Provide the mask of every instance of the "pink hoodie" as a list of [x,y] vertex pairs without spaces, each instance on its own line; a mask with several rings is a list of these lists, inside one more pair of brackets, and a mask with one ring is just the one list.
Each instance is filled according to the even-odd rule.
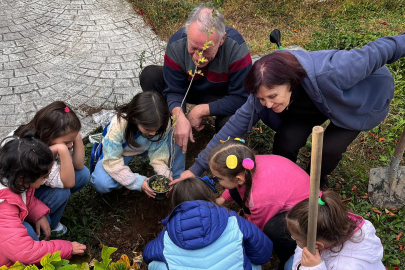
[[[256,165],[256,170],[253,176],[252,183],[252,187],[250,197],[246,204],[252,214],[246,218],[262,230],[267,221],[277,214],[288,211],[297,203],[309,197],[310,183],[310,177],[306,172],[293,162],[283,157],[275,155],[255,155]],[[229,201],[233,200],[229,194],[229,190],[225,190],[222,196],[225,200]],[[243,200],[245,190],[245,186],[238,186],[237,189]]]
[[39,264],[42,257],[49,253],[53,253],[60,250],[62,259],[70,259],[72,251],[72,246],[70,242],[62,240],[42,241],[35,241],[29,235],[26,228],[22,223],[25,219],[28,223],[34,224],[42,217],[49,214],[50,209],[34,196],[34,189],[29,189],[26,193],[26,204],[23,202],[22,195],[13,193],[9,188],[4,188],[0,190],[0,266],[4,265],[9,266],[18,261],[26,265],[33,264]]

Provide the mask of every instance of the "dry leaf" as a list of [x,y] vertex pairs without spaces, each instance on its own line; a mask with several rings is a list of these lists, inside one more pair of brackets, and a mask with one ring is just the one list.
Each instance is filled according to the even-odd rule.
[[396,239],[398,242],[403,235],[403,232],[400,232],[396,237]]

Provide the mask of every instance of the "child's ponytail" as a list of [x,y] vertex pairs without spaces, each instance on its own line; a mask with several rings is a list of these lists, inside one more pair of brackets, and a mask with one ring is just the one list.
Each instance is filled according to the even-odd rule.
[[24,192],[29,188],[29,184],[37,181],[42,176],[47,174],[53,161],[53,154],[47,145],[36,138],[35,131],[27,131],[21,138],[13,137],[6,137],[1,143],[2,147],[0,149],[0,181],[2,185],[9,187],[11,191],[18,194]]
[[[246,214],[250,212],[246,206],[246,201],[249,199],[252,186],[252,177],[254,173],[255,169],[255,155],[252,149],[251,149],[242,142],[238,140],[229,140],[219,145],[212,150],[208,159],[210,166],[220,173],[220,174],[234,180],[239,173],[244,172],[245,180],[245,191],[242,202],[242,206]],[[235,163],[235,167],[231,168],[227,165],[227,161],[228,157],[232,155],[236,157]]]
[[[330,190],[322,192],[320,199],[320,203],[318,203],[317,237],[316,239],[328,241],[329,243],[333,243],[333,247],[338,247],[338,252],[342,248],[345,241],[350,239],[358,225],[355,220],[351,220],[348,215],[349,210],[341,201],[340,197],[337,193]],[[289,230],[300,236],[302,239],[306,239],[308,227],[308,219],[309,199],[305,199],[293,207],[288,213],[286,217]],[[340,248],[337,246],[341,245]]]

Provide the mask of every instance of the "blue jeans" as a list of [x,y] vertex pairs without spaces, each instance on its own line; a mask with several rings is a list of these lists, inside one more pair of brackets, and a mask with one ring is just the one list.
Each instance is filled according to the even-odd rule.
[[293,264],[294,255],[292,255],[287,261],[284,266],[284,270],[292,270]]
[[[116,181],[105,171],[101,161],[97,162],[97,163],[93,173],[92,173],[90,181],[91,185],[100,193],[109,193],[114,189],[118,189],[122,187],[122,185]],[[172,172],[174,180],[180,177],[180,175],[185,169],[185,154],[183,154],[181,148],[175,143],[175,158],[173,162]],[[130,161],[135,157],[133,156],[123,156],[125,166],[128,165]],[[138,156],[147,156],[147,151]],[[168,141],[169,149],[171,149],[171,140]],[[169,164],[171,162],[169,158]],[[168,135],[171,136],[171,133]]]
[[90,173],[87,167],[84,166],[82,170],[78,171],[75,170],[75,186],[70,189],[52,188],[48,186],[43,185],[35,190],[35,196],[45,204],[50,210],[50,223],[51,229],[55,229],[57,226],[63,214],[65,208],[71,195],[80,190],[88,183],[90,177]]
[[[37,233],[36,234],[35,230],[28,222],[24,221],[22,224],[25,226],[30,237],[34,239],[35,241],[39,241],[39,239]],[[51,221],[49,215],[47,216],[46,217],[49,223],[51,223]]]

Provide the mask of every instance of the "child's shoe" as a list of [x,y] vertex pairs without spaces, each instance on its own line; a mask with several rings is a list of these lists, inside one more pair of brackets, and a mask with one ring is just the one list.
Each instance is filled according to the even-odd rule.
[[67,233],[67,227],[59,222],[56,228],[51,231],[51,236],[54,237],[59,237]]

